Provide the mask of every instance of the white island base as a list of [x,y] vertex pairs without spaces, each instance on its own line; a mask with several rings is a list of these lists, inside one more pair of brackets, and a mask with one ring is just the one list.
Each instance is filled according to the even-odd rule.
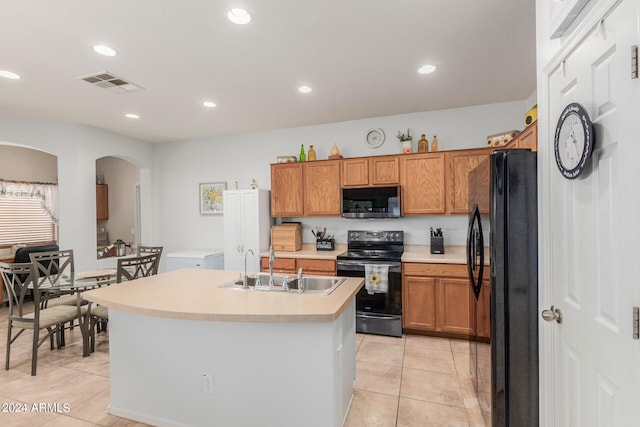
[[353,299],[335,321],[239,322],[173,319],[132,313],[109,308],[111,391],[111,414],[158,426],[283,427],[343,426],[353,395],[353,381],[355,377],[355,303]]

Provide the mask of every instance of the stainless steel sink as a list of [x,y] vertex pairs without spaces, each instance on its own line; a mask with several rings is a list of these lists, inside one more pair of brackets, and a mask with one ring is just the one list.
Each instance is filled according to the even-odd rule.
[[[240,279],[220,285],[221,288],[233,289],[235,290],[281,292],[285,291],[283,287],[284,279],[287,278],[288,285],[290,289],[289,292],[297,292],[298,288],[298,281],[297,276],[293,275],[273,274],[274,283],[274,287],[269,289],[269,275],[264,273],[259,274],[248,277],[248,282],[249,288],[243,288],[243,281]],[[302,281],[304,290],[303,294],[324,295],[328,295],[344,282],[347,278],[341,277],[311,276],[303,276]],[[261,286],[255,287],[258,276],[260,278]]]

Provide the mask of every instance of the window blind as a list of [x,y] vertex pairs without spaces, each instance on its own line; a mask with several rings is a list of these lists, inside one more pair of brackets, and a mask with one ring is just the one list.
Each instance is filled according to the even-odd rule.
[[32,243],[57,241],[56,227],[51,220],[51,216],[43,209],[41,200],[34,198],[30,198],[0,197],[0,246],[6,246],[21,243]]

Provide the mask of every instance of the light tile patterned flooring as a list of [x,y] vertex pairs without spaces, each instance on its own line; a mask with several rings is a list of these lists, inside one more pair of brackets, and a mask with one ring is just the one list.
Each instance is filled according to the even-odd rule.
[[[468,342],[409,335],[399,338],[357,334],[355,396],[345,426],[350,427],[369,427],[484,426],[478,402],[473,391],[468,369]],[[11,370],[4,370],[8,308],[0,307],[0,402],[2,409],[21,408],[26,402],[27,412],[0,412],[0,426],[84,427],[89,426],[145,426],[140,423],[109,415],[110,388],[108,346],[108,335],[99,333],[96,351],[90,357],[82,358],[81,336],[78,328],[67,332],[65,349],[50,351],[48,341],[39,348],[37,377],[30,377],[30,331],[25,332],[12,346]],[[58,412],[32,412],[33,403],[59,404]],[[65,412],[65,402],[70,409]]]

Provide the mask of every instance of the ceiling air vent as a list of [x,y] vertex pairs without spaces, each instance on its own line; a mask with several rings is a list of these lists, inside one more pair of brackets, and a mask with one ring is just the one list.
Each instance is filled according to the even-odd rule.
[[91,84],[107,90],[112,93],[121,94],[145,89],[132,83],[109,72],[102,72],[79,78]]

